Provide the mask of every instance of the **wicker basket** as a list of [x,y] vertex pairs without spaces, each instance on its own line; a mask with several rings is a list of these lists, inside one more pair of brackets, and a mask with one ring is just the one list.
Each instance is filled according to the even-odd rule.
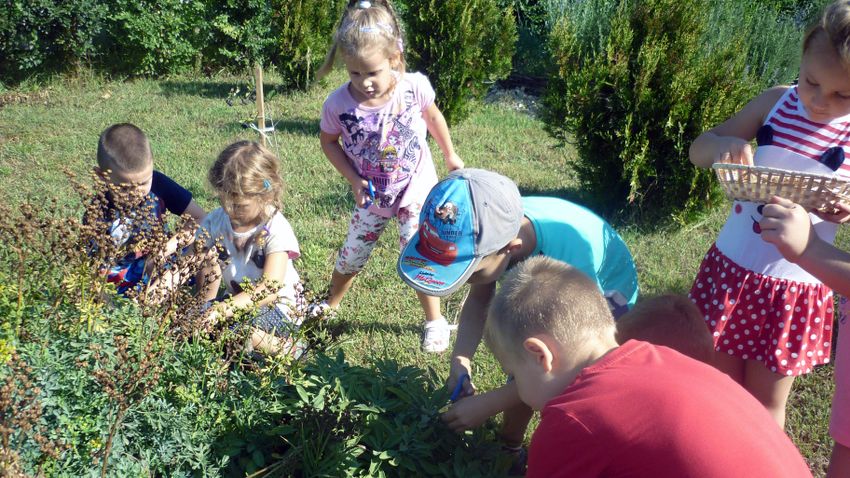
[[725,163],[714,163],[713,168],[726,194],[730,199],[766,203],[774,196],[783,197],[810,209],[815,209],[828,213],[836,213],[840,211],[834,206],[838,203],[850,204],[850,182],[830,176],[765,167]]

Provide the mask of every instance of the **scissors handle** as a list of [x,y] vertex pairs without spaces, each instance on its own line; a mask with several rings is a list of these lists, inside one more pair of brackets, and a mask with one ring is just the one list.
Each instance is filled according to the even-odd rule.
[[464,373],[460,378],[453,391],[450,397],[450,402],[455,402],[458,398],[460,394],[463,389],[463,385],[466,380],[470,380],[470,374]]

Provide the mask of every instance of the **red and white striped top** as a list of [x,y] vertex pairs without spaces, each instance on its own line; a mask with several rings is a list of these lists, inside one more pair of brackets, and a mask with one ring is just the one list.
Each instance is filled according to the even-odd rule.
[[[804,107],[799,98],[796,85],[784,95],[771,112],[765,123],[773,128],[773,145],[777,146],[815,161],[819,162],[824,153],[832,147],[839,146],[843,148],[846,157],[850,158],[850,116],[839,117],[827,124],[815,122],[809,119]],[[850,178],[850,161],[845,161],[836,173],[845,178]]]

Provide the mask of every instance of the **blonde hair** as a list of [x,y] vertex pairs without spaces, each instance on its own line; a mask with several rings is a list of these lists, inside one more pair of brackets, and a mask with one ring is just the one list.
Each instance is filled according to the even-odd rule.
[[405,70],[405,64],[402,45],[403,37],[395,10],[389,0],[362,1],[350,0],[334,35],[332,45],[323,64],[317,72],[317,79],[321,79],[332,70],[338,53],[345,57],[350,58],[363,55],[378,50],[385,54],[389,58],[398,57],[398,62],[392,65],[393,69],[403,74]]
[[805,34],[803,42],[803,52],[806,52],[814,38],[821,34],[825,34],[829,43],[832,47],[839,58],[844,68],[850,70],[850,0],[838,0],[826,7],[817,23],[810,27]]
[[569,350],[580,348],[588,341],[609,334],[614,337],[614,322],[606,301],[595,282],[579,270],[562,262],[541,256],[524,260],[506,275],[500,289],[491,303],[485,330],[486,339],[494,353],[501,358],[506,356],[516,361],[522,356],[523,340],[538,334],[548,334]]
[[[282,208],[281,198],[283,191],[283,182],[279,173],[278,159],[275,155],[258,143],[253,141],[240,141],[227,146],[219,155],[208,174],[208,179],[213,188],[220,197],[223,205],[227,209],[227,202],[235,197],[251,196],[261,203],[273,206],[278,210]],[[263,208],[264,220],[268,220],[271,214]]]
[[691,300],[684,296],[676,294],[666,294],[639,302],[634,308],[617,320],[617,342],[622,344],[631,339],[639,340],[671,348],[683,354],[706,363],[711,363],[714,353],[713,339],[701,313]]
[[101,134],[98,141],[97,158],[98,166],[102,171],[111,170],[115,172],[126,172],[133,173],[140,172],[153,163],[153,158],[149,141],[143,131],[135,125],[129,123],[113,124],[105,129]]

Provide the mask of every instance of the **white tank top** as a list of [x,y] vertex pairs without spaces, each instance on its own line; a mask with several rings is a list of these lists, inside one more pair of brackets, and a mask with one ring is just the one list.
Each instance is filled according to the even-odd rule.
[[[786,91],[768,115],[757,136],[758,145],[754,157],[755,165],[822,174],[831,174],[850,180],[850,161],[844,162],[844,158],[850,154],[850,115],[837,118],[827,124],[817,123],[810,120],[794,86]],[[785,260],[775,246],[762,240],[758,223],[761,219],[761,204],[744,201],[735,201],[725,224],[719,234],[716,245],[723,254],[740,266],[761,274],[806,283],[821,283],[817,279],[798,266]],[[828,243],[833,243],[837,230],[837,224],[824,221],[810,213],[811,221],[818,236]]]

